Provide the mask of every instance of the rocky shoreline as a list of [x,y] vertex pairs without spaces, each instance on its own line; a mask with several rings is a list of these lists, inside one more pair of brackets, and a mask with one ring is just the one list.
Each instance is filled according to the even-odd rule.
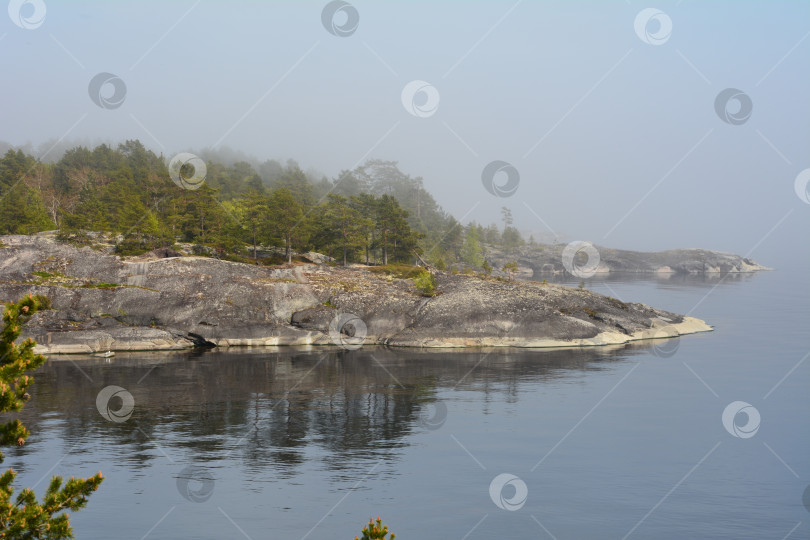
[[34,315],[26,328],[26,335],[38,340],[38,352],[86,354],[102,351],[166,350],[205,346],[233,346],[328,345],[356,348],[362,344],[430,348],[493,347],[573,347],[609,345],[709,331],[711,327],[703,321],[636,303],[626,303],[591,291],[551,284],[434,271],[436,294],[427,297],[410,278],[377,272],[363,265],[346,268],[314,263],[264,267],[200,257],[141,258],[128,260],[87,248],[80,249],[40,236],[2,236],[0,240],[0,301],[10,301],[29,293],[49,296],[53,309]]
[[[608,248],[594,245],[591,253],[598,260],[589,260],[583,252],[579,257],[579,262],[590,266],[588,273],[599,276],[622,273],[654,275],[663,278],[681,275],[702,275],[743,274],[771,270],[751,259],[734,254],[700,249],[681,249],[656,252],[640,252]],[[566,244],[521,247],[514,250],[506,251],[490,246],[484,246],[484,256],[493,268],[501,268],[510,261],[516,262],[518,266],[517,273],[523,278],[539,280],[553,276],[571,275],[563,263]]]

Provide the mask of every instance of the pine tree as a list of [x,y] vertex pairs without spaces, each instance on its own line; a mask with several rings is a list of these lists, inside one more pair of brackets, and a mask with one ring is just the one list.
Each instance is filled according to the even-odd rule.
[[39,192],[28,185],[29,175],[37,168],[37,164],[32,157],[26,155],[21,151],[9,150],[0,161],[0,234],[31,234],[39,231],[51,229],[55,226],[44,206]]
[[[361,531],[363,535],[361,540],[391,540],[395,540],[396,535],[392,533],[389,534],[389,530],[387,525],[383,525],[380,517],[377,518],[376,523],[371,517],[368,525]],[[357,536],[354,540],[360,540]]]
[[463,262],[472,267],[481,267],[483,262],[482,252],[480,246],[478,234],[478,230],[475,224],[473,223],[466,229],[463,247],[462,248],[462,258]]
[[285,188],[280,188],[273,191],[268,204],[271,216],[271,225],[282,238],[285,245],[285,252],[288,262],[291,263],[293,234],[297,227],[301,225],[304,217],[301,205],[294,197],[292,192]]
[[272,186],[275,190],[284,189],[288,191],[302,208],[307,209],[315,204],[313,188],[305,174],[298,166],[295,162],[290,160],[287,167],[279,178],[274,182]]
[[[0,538],[48,539],[52,540],[74,538],[67,510],[78,510],[86,506],[89,495],[99,487],[103,480],[101,473],[86,479],[71,478],[65,483],[60,476],[53,476],[41,503],[31,489],[23,489],[13,502],[15,470],[9,469],[0,476]],[[46,358],[34,352],[35,341],[27,339],[18,345],[14,343],[20,335],[23,325],[29,317],[38,311],[49,307],[47,298],[30,296],[6,306],[3,315],[4,326],[0,336],[0,413],[16,412],[21,410],[28,398],[27,389],[33,382],[33,377],[27,374],[42,365]],[[29,433],[19,420],[15,419],[0,427],[0,444],[6,446],[15,445],[22,446]],[[4,458],[0,452],[0,463]]]
[[376,224],[374,219],[376,215],[376,208],[377,202],[375,197],[367,193],[362,193],[356,196],[352,196],[350,204],[358,213],[361,219],[360,226],[362,233],[362,246],[365,252],[365,264],[370,264],[370,252],[375,243],[375,230]]
[[342,251],[343,266],[347,266],[348,251],[354,251],[364,246],[364,234],[369,220],[364,220],[357,209],[351,206],[348,199],[340,195],[330,194],[326,203],[322,205],[323,228],[332,231],[336,237],[337,242]]
[[253,247],[253,255],[254,261],[257,260],[257,245],[262,242],[265,236],[268,224],[269,211],[268,198],[257,189],[248,193],[247,196],[237,201],[235,205],[239,213],[239,217],[242,224],[247,230]]

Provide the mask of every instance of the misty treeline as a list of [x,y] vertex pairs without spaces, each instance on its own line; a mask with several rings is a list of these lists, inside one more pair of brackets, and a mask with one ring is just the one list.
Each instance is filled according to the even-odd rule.
[[44,163],[20,150],[8,150],[0,161],[0,234],[29,234],[57,229],[61,240],[93,246],[97,232],[115,239],[116,251],[123,255],[137,254],[183,242],[201,246],[199,252],[239,260],[257,257],[257,252],[274,246],[290,260],[293,252],[318,251],[342,261],[374,263],[413,262],[420,258],[439,267],[464,264],[479,267],[483,264],[482,243],[510,249],[525,244],[507,209],[503,208],[503,229],[471,223],[465,227],[439,206],[418,177],[413,178],[398,169],[396,162],[371,160],[352,170],[344,170],[334,179],[306,174],[292,159],[285,164],[271,159],[255,166],[243,160],[228,166],[209,160],[204,184],[195,190],[181,188],[171,180],[166,161],[135,140],[116,146],[74,147],[53,163]]

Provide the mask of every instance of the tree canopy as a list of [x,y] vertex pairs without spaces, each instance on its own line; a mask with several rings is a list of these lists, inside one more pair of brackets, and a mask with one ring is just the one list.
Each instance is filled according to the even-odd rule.
[[420,258],[434,264],[481,266],[483,243],[511,248],[525,244],[508,214],[502,232],[494,225],[462,224],[444,211],[425,187],[423,178],[405,175],[393,161],[371,160],[330,180],[309,170],[305,173],[295,161],[280,162],[271,159],[255,166],[243,159],[228,165],[208,160],[205,182],[196,189],[185,189],[172,182],[165,157],[149,150],[138,141],[127,141],[114,148],[106,145],[72,148],[56,163],[43,163],[19,150],[9,150],[0,160],[0,234],[26,234],[57,229],[62,240],[92,244],[91,233],[100,232],[113,237],[120,254],[136,254],[182,242],[198,244],[218,256],[258,259],[260,250],[278,248],[290,262],[294,252],[320,251],[346,263],[358,262],[371,263],[412,262]]

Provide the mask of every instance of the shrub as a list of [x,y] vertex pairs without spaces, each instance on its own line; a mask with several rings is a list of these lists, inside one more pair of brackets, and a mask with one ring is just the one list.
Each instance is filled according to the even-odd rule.
[[211,250],[207,247],[200,244],[194,244],[191,249],[193,255],[200,256],[211,256]]
[[160,247],[148,242],[142,241],[138,239],[128,238],[123,240],[115,245],[115,253],[122,256],[134,256],[141,255],[155,249],[155,247]]
[[503,271],[507,272],[511,279],[517,271],[518,269],[518,265],[516,261],[510,261],[505,264],[502,269]]
[[423,296],[430,297],[434,296],[435,294],[436,283],[435,278],[432,274],[424,270],[421,273],[413,278],[414,283]]
[[95,243],[92,237],[87,231],[79,230],[70,230],[60,229],[56,237],[58,241],[79,247],[86,246],[90,246]]

